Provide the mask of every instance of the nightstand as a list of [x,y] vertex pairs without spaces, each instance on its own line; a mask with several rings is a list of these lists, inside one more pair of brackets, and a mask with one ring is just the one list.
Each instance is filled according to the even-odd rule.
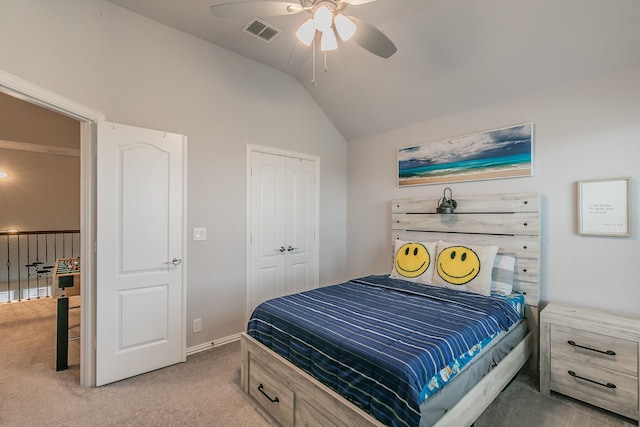
[[548,395],[552,390],[636,420],[639,418],[639,401],[638,360],[640,336],[640,317],[623,316],[599,310],[568,305],[550,303],[540,314],[540,391]]

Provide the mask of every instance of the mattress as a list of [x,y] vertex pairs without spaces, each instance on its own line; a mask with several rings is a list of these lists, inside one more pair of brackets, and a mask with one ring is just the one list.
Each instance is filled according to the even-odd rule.
[[340,284],[277,298],[263,303],[256,308],[248,323],[246,333],[364,409],[385,424],[393,426],[419,426],[421,417],[421,403],[427,402],[439,394],[439,390],[429,391],[436,378],[442,378],[443,372],[447,374],[445,384],[453,381],[457,374],[465,371],[468,363],[485,354],[495,341],[507,333],[522,317],[522,299],[513,299],[490,297],[438,287],[391,279],[387,276],[369,276]]

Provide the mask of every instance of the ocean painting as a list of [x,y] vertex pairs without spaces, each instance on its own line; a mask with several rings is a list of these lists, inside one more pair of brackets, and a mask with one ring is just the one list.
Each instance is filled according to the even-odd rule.
[[510,127],[404,148],[398,150],[398,186],[406,186],[513,177],[533,176],[533,124],[529,123]]

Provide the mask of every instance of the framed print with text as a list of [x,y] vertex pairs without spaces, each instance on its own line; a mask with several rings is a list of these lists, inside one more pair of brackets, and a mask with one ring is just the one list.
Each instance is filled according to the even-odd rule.
[[631,236],[631,177],[609,179],[582,181],[578,181],[578,231],[580,235],[615,236],[626,237]]

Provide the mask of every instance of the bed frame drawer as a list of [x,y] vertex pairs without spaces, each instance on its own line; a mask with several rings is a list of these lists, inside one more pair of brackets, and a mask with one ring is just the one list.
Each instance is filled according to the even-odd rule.
[[587,331],[554,324],[551,328],[551,348],[553,352],[581,361],[637,376],[638,370],[638,343]]
[[551,388],[561,393],[574,397],[578,399],[634,419],[638,411],[638,385],[637,378],[620,372],[600,367],[595,367],[589,364],[562,357],[556,358],[552,353],[551,360]]
[[252,360],[249,369],[249,394],[264,407],[267,412],[277,420],[282,426],[294,426],[294,412],[295,396],[293,391],[288,387],[277,379],[277,377],[266,370],[258,363]]

